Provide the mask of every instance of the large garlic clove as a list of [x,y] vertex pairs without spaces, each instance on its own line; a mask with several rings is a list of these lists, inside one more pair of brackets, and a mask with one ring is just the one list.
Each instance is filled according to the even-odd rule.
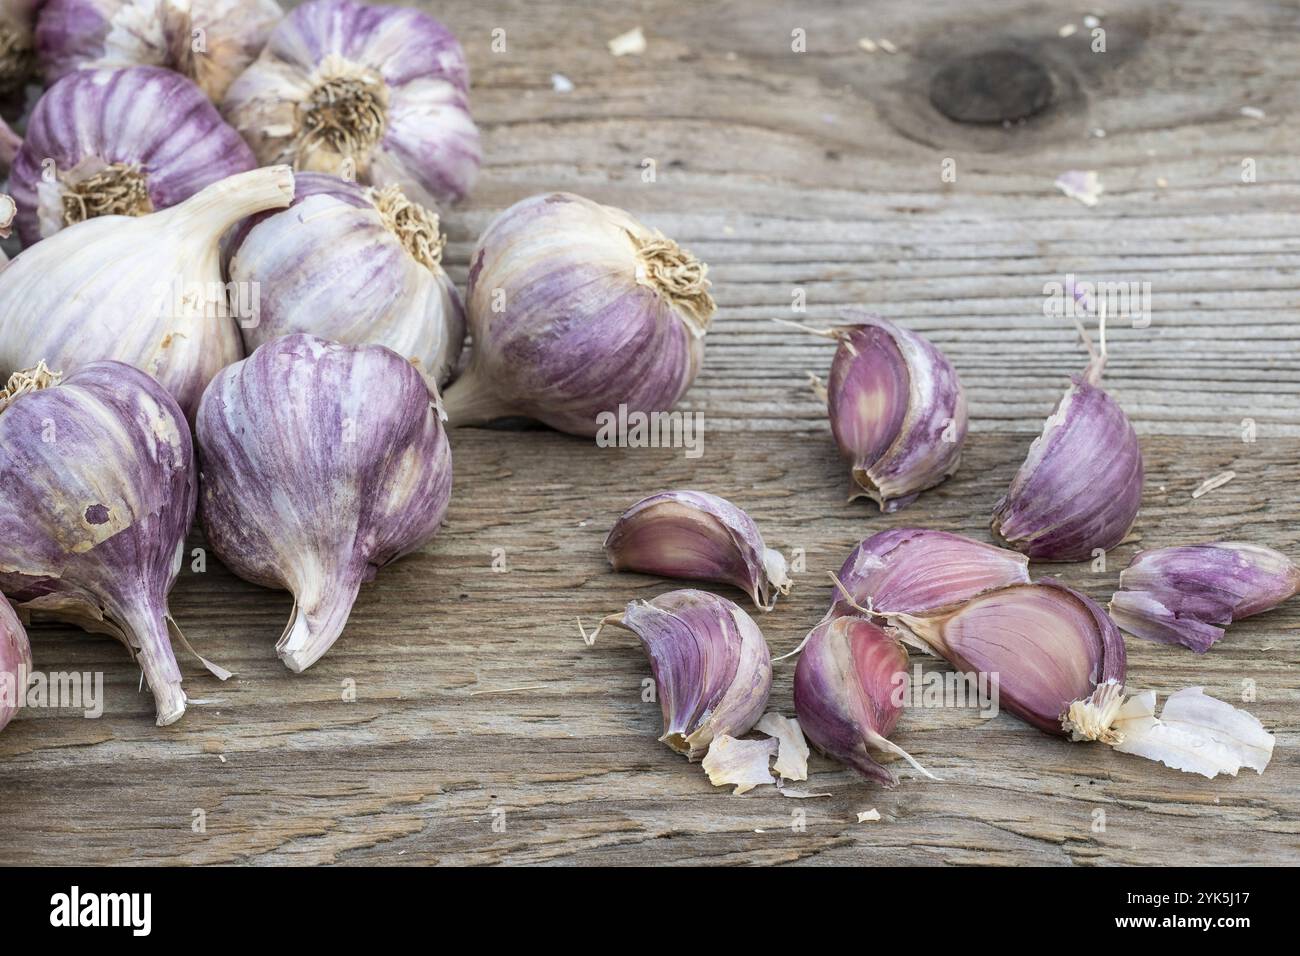
[[1182,645],[1202,654],[1223,636],[1224,628],[1232,622],[1268,610],[1300,592],[1300,566],[1271,548],[1241,542],[1220,542],[1181,547],[1171,547],[1140,552],[1120,577],[1120,588],[1110,601],[1109,612],[1121,629],[1145,640]]
[[481,159],[479,133],[468,112],[468,68],[460,45],[447,28],[423,11],[389,6],[375,6],[343,0],[314,0],[293,9],[274,31],[259,58],[230,87],[222,109],[264,163],[290,163],[297,169],[337,174],[376,186],[398,185],[411,200],[427,206],[458,200],[470,191]]
[[1064,734],[1063,720],[1068,716],[1081,723],[1086,717],[1071,705],[1088,701],[1098,686],[1111,682],[1123,685],[1127,660],[1121,634],[1103,610],[1090,598],[1049,578],[1032,584],[1015,585],[980,595],[951,611],[908,620],[905,634],[926,650],[949,661],[957,670],[996,677],[1000,701],[1013,713],[1047,733]]
[[751,730],[763,714],[773,682],[769,649],[759,629],[750,616],[731,601],[707,592],[689,589],[670,592],[644,602],[631,602],[621,614],[611,615],[601,623],[628,629],[637,635],[648,658],[662,711],[665,732],[659,739],[674,750],[698,761],[709,749],[711,741],[723,735],[739,737]]
[[296,606],[276,649],[290,670],[302,671],[321,657],[341,634],[359,589],[381,567],[421,547],[436,534],[449,504],[452,477],[450,449],[427,381],[404,358],[381,346],[348,346],[297,333],[262,345],[247,359],[221,371],[206,391],[197,418],[197,436],[202,458],[200,518],[213,551],[236,574],[255,583],[291,591]]
[[75,224],[23,251],[0,274],[0,371],[23,369],[42,361],[66,374],[89,362],[112,358],[146,370],[171,393],[189,417],[193,415],[205,385],[218,371],[244,354],[236,321],[241,309],[230,300],[250,298],[252,290],[228,290],[221,273],[218,243],[226,229],[244,217],[263,210],[287,206],[292,198],[293,176],[287,166],[255,169],[216,182],[178,205],[141,217],[103,216]]
[[794,676],[794,702],[800,728],[820,752],[854,769],[865,778],[892,787],[899,781],[893,771],[877,762],[874,755],[884,753],[901,756],[927,777],[934,777],[901,748],[887,739],[898,723],[908,692],[907,650],[879,626],[861,617],[839,617],[819,624],[809,636]]
[[19,208],[16,228],[27,246],[73,223],[100,215],[141,215],[176,205],[212,183],[257,166],[253,154],[237,132],[226,124],[203,92],[184,76],[164,68],[142,66],[80,71],[56,81],[38,100],[27,123],[24,141],[15,158],[9,184]]
[[210,100],[219,102],[232,81],[254,60],[283,14],[275,0],[43,0],[35,34],[39,59],[47,84],[80,69],[142,65],[165,67],[192,79]]
[[466,305],[474,345],[468,370],[448,390],[444,400],[451,425],[475,425],[506,416],[528,416],[575,435],[615,438],[615,421],[669,410],[690,387],[703,361],[704,338],[715,309],[704,264],[656,231],[645,228],[625,212],[564,192],[523,199],[497,217],[484,231],[472,256]]
[[657,493],[634,504],[619,518],[603,543],[613,570],[628,570],[670,577],[730,583],[746,591],[761,610],[771,611],[779,594],[786,594],[792,585],[784,556],[766,546],[752,517],[726,499],[704,492],[684,490]]
[[22,705],[25,697],[26,681],[32,665],[30,647],[26,633],[18,617],[6,599],[0,595],[0,731],[4,728]]
[[190,431],[178,406],[153,378],[120,362],[87,363],[61,382],[43,366],[11,377],[7,388],[0,391],[0,564],[0,588],[25,613],[40,613],[121,639],[137,659],[155,699],[160,727],[181,717],[187,703],[170,640],[167,595],[181,568],[185,537],[194,515],[197,480]]
[[921,491],[941,483],[958,469],[968,422],[967,403],[959,377],[948,358],[926,338],[876,316],[854,312],[857,323],[831,330],[839,343],[826,388],[829,419],[836,444],[850,465],[854,486],[850,499],[864,495],[875,500],[883,512],[895,512],[913,501]]
[[0,5],[0,96],[8,97],[21,92],[34,77],[35,67],[35,30],[37,13],[44,0],[1,0]]

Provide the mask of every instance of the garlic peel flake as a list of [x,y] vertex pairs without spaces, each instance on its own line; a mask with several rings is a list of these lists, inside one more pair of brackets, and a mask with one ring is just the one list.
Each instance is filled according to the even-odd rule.
[[1254,716],[1206,694],[1201,687],[1189,687],[1167,698],[1159,718],[1155,717],[1155,691],[1144,691],[1129,698],[1115,719],[1114,728],[1122,736],[1113,749],[1160,762],[1171,768],[1212,778],[1223,772],[1235,776],[1241,767],[1248,767],[1262,773],[1271,759],[1275,739]]
[[797,719],[790,719],[774,712],[769,712],[759,720],[754,729],[777,740],[779,745],[774,769],[782,779],[797,781],[807,780],[807,761],[810,751]]
[[713,739],[701,764],[713,786],[735,785],[733,795],[741,795],[761,785],[776,783],[769,766],[771,759],[778,752],[778,741],[770,738],[765,740],[740,740],[723,733]]

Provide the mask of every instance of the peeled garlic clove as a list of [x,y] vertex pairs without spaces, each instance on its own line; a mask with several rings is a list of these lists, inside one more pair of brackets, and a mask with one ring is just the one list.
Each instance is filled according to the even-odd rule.
[[468,70],[460,44],[445,26],[421,10],[356,3],[349,0],[316,0],[294,8],[274,30],[259,58],[230,86],[222,110],[247,139],[262,163],[291,163],[295,169],[331,173],[376,186],[398,185],[411,200],[426,206],[458,200],[470,191],[481,159],[479,133],[468,112]]
[[7,97],[21,92],[34,77],[35,67],[35,39],[34,35],[37,13],[42,4],[42,0],[1,0],[0,5],[0,96]]
[[710,743],[722,735],[738,737],[752,729],[764,712],[772,682],[771,654],[759,629],[750,616],[731,601],[703,591],[687,589],[668,592],[649,601],[630,603],[623,613],[606,618],[601,624],[622,627],[637,634],[648,658],[663,713],[664,733],[659,739],[674,750],[698,761],[709,749]]
[[860,313],[857,323],[832,330],[839,343],[826,388],[829,419],[836,444],[850,465],[854,488],[850,499],[864,495],[875,500],[883,512],[895,512],[913,501],[921,491],[939,484],[958,469],[968,421],[967,406],[962,384],[948,358],[924,337],[876,316]]
[[79,71],[54,83],[37,101],[26,126],[25,140],[14,161],[9,185],[19,208],[16,226],[25,246],[76,222],[102,215],[141,215],[176,205],[212,183],[257,166],[253,154],[236,131],[225,123],[203,92],[181,74],[154,66]]
[[324,174],[297,173],[291,208],[244,224],[229,244],[233,252],[228,271],[233,283],[259,288],[259,319],[242,327],[243,341],[250,352],[262,343],[292,332],[304,332],[348,344],[381,344],[399,353],[440,385],[449,380],[462,350],[466,322],[460,296],[440,263],[444,244],[437,214],[407,200],[398,187],[368,188]]
[[817,750],[857,771],[865,778],[892,787],[899,783],[895,772],[877,762],[873,754],[888,753],[900,756],[926,776],[934,778],[907,753],[887,739],[898,722],[908,690],[907,654],[902,645],[882,628],[864,618],[842,617],[820,623],[809,636],[794,676],[794,703],[800,727]]
[[292,198],[293,176],[287,166],[256,169],[223,179],[170,209],[138,217],[102,216],[73,225],[26,249],[0,272],[0,372],[32,367],[41,360],[67,374],[88,362],[109,359],[126,362],[149,373],[171,393],[188,416],[193,415],[204,387],[216,372],[243,355],[237,322],[254,290],[227,289],[220,268],[218,242],[226,229],[244,217],[265,209],[286,207]]
[[40,64],[47,84],[81,69],[143,65],[164,67],[192,79],[212,101],[220,101],[230,83],[253,61],[283,14],[275,0],[44,0],[35,32]]
[[603,544],[611,565],[616,571],[627,570],[670,577],[730,583],[746,591],[761,610],[771,611],[778,595],[787,593],[792,585],[784,556],[766,547],[755,523],[744,511],[722,497],[698,491],[667,491],[642,499],[627,510],[615,524]]
[[30,647],[26,633],[19,619],[5,598],[0,595],[0,731],[4,728],[22,705],[25,696],[26,680],[32,665]]
[[1120,589],[1110,600],[1110,614],[1121,629],[1145,640],[1182,645],[1202,654],[1223,636],[1224,628],[1232,622],[1268,610],[1300,592],[1300,568],[1286,556],[1268,547],[1238,542],[1220,542],[1181,547],[1171,547],[1140,552],[1120,577]]
[[448,389],[444,400],[451,425],[472,425],[515,414],[535,418],[559,430],[583,436],[599,436],[613,429],[614,419],[669,410],[690,387],[703,361],[704,337],[716,307],[708,291],[707,267],[666,237],[641,225],[625,212],[564,192],[523,199],[490,223],[472,255],[467,298],[468,319],[474,344],[468,371]]
[[1068,716],[1081,723],[1087,717],[1071,706],[1088,700],[1098,686],[1110,682],[1123,685],[1127,660],[1121,634],[1105,612],[1090,598],[1049,578],[1032,584],[1015,585],[978,596],[954,610],[929,617],[908,620],[907,633],[925,649],[945,659],[960,671],[997,676],[1000,701],[1013,713],[1047,733],[1064,734],[1063,720]]
[[276,651],[290,669],[299,673],[320,658],[341,634],[360,587],[381,567],[421,547],[436,534],[449,504],[452,477],[449,445],[426,380],[404,358],[381,346],[348,346],[297,333],[260,346],[248,359],[222,370],[206,391],[197,418],[197,436],[202,459],[200,516],[212,550],[235,574],[263,586],[290,590],[296,605]]
[[121,362],[98,362],[85,365],[61,381],[43,366],[12,376],[0,396],[0,589],[24,612],[45,614],[120,639],[137,659],[156,701],[158,725],[167,725],[183,715],[187,701],[170,641],[167,596],[181,569],[186,534],[194,516],[197,481],[189,427],[175,402],[151,377]]

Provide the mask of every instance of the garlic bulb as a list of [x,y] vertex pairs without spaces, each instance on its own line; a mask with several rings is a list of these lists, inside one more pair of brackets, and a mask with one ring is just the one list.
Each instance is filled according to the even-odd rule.
[[26,633],[18,617],[6,599],[0,595],[0,731],[6,726],[23,704],[27,677],[32,665],[30,647]]
[[361,585],[381,567],[421,547],[436,534],[448,507],[452,479],[450,449],[427,380],[399,355],[381,346],[348,346],[297,333],[262,345],[247,359],[220,371],[205,393],[197,417],[197,438],[202,458],[200,519],[214,552],[236,575],[263,586],[290,590],[296,604],[276,649],[286,666],[299,673],[320,658],[341,634]]
[[258,321],[245,324],[241,330],[247,351],[287,333],[305,332],[348,344],[383,344],[405,357],[441,385],[448,380],[460,355],[465,335],[464,309],[454,285],[440,265],[444,241],[437,214],[408,201],[398,187],[368,188],[324,174],[297,173],[292,208],[251,220],[242,225],[227,247],[234,253],[227,272],[235,286],[249,285],[260,289]]
[[186,534],[194,516],[197,482],[190,431],[177,404],[150,376],[119,362],[92,362],[60,380],[42,365],[11,377],[0,395],[0,576],[0,589],[23,611],[45,614],[121,640],[139,663],[155,699],[159,726],[172,723],[185,712],[186,699],[169,634],[177,632],[166,598],[181,569]]
[[1120,590],[1114,594],[1109,606],[1110,614],[1121,629],[1142,639],[1182,645],[1202,654],[1223,636],[1227,624],[1269,610],[1300,592],[1300,566],[1272,548],[1237,542],[1223,542],[1141,551],[1120,575]]
[[0,274],[0,370],[22,369],[42,360],[66,373],[94,360],[115,359],[148,371],[174,396],[188,416],[192,416],[205,385],[218,370],[240,358],[243,352],[236,321],[250,313],[248,300],[257,290],[228,289],[221,276],[218,243],[223,231],[241,219],[261,210],[289,205],[294,180],[287,166],[251,170],[214,183],[177,206],[140,217],[102,216],[73,225],[23,251]]
[[750,731],[763,715],[773,680],[768,646],[753,619],[730,600],[706,592],[688,589],[669,592],[649,601],[629,603],[624,612],[606,617],[596,631],[610,624],[636,633],[648,657],[663,716],[664,734],[658,739],[674,750],[695,761],[705,755],[714,739],[723,735],[738,737]]
[[644,414],[669,410],[691,385],[703,361],[704,337],[715,309],[704,264],[657,232],[646,228],[624,212],[569,193],[532,196],[507,209],[488,226],[472,255],[467,298],[468,317],[474,345],[468,369],[448,390],[444,400],[451,425],[477,424],[510,415],[528,416],[573,435],[596,436],[603,417],[618,415],[621,408]]
[[191,78],[210,99],[218,103],[231,83],[256,57],[283,13],[275,0],[44,0],[35,32],[40,64],[48,84],[79,69],[143,65],[163,67]]
[[22,91],[33,76],[35,65],[35,39],[34,34],[38,9],[45,0],[0,0],[0,96],[10,96]]
[[671,577],[731,583],[748,593],[759,608],[769,612],[775,605],[777,594],[787,594],[791,586],[786,560],[779,552],[766,547],[756,525],[749,515],[724,498],[698,491],[668,491],[652,495],[634,504],[619,518],[603,543],[613,570],[628,570]]
[[902,757],[925,776],[936,779],[905,751],[887,739],[896,726],[908,693],[908,654],[901,644],[882,628],[861,617],[839,617],[820,624],[809,637],[794,676],[794,701],[800,727],[818,751],[851,767],[865,778],[892,787],[899,782],[895,773],[874,759],[873,753],[889,753]]
[[275,29],[261,55],[229,89],[222,109],[247,140],[262,163],[291,163],[295,169],[332,173],[377,186],[397,185],[414,201],[431,208],[442,201],[455,201],[470,192],[481,158],[479,133],[470,116],[468,102],[468,69],[459,42],[441,23],[422,11],[402,7],[372,6],[347,0],[313,0],[295,8]]
[[16,226],[25,246],[74,223],[100,215],[141,215],[176,205],[217,180],[255,168],[252,152],[196,85],[177,73],[153,66],[80,71],[58,80],[38,100],[28,121],[25,139],[14,163],[9,185],[19,208]]

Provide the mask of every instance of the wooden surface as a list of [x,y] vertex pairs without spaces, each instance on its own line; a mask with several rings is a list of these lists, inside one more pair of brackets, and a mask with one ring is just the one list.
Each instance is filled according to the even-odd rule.
[[[671,486],[723,493],[751,512],[773,546],[808,553],[793,595],[758,621],[775,653],[791,649],[826,606],[831,571],[860,537],[914,523],[986,537],[988,514],[1082,355],[1066,324],[1043,317],[1043,283],[1065,276],[1151,282],[1151,327],[1114,327],[1107,384],[1142,434],[1148,477],[1138,529],[1144,547],[1236,536],[1300,554],[1300,204],[1300,138],[1296,123],[1300,14],[1291,3],[1132,2],[1105,18],[1107,53],[1091,53],[1082,4],[1066,3],[560,3],[553,0],[446,0],[436,10],[466,44],[487,160],[471,202],[446,214],[451,272],[462,284],[473,239],[497,210],[535,191],[563,188],[626,207],[708,261],[720,306],[702,374],[683,407],[706,413],[705,452],[605,449],[545,430],[464,430],[453,435],[456,486],[445,530],[424,552],[383,571],[362,593],[344,638],[306,675],[290,675],[272,652],[291,601],[237,580],[214,561],[178,581],[171,607],[197,647],[238,673],[224,686],[184,659],[193,706],[180,724],[159,730],[126,652],[110,641],[47,625],[32,631],[37,668],[103,671],[108,708],[101,719],[31,708],[0,735],[0,863],[334,863],[1275,864],[1300,862],[1300,600],[1237,626],[1206,656],[1129,639],[1130,684],[1167,693],[1192,684],[1237,703],[1246,679],[1258,688],[1250,708],[1278,738],[1269,770],[1209,781],[1101,748],[1049,739],[1006,714],[985,722],[972,710],[909,710],[895,739],[942,778],[884,791],[815,756],[807,789],[831,797],[794,801],[767,787],[735,798],[659,743],[659,708],[639,699],[648,668],[632,636],[609,630],[587,648],[575,626],[677,584],[608,570],[599,545],[611,521],[637,497]],[[774,316],[829,323],[848,304],[865,304],[930,336],[952,357],[970,393],[972,428],[960,474],[897,516],[843,501],[844,475],[804,373],[828,368],[829,346],[772,324]],[[1009,129],[955,125],[929,105],[929,78],[954,55],[1004,47],[1025,53],[1053,74],[1057,100],[1044,113]],[[1100,573],[1086,566],[1039,567],[1105,601],[1138,544],[1123,545]],[[1052,185],[1067,169],[1098,170],[1106,191],[1090,210]],[[639,23],[649,39],[644,56],[612,58],[605,41]],[[778,666],[771,707],[791,715],[791,660]],[[1192,489],[1227,468],[1237,479],[1193,502]],[[891,40],[898,53],[861,51],[860,36]],[[490,52],[492,29],[506,30],[507,53]],[[806,290],[807,314],[791,315],[793,290]],[[792,29],[806,30],[807,53],[791,53]],[[642,159],[656,160],[657,181],[642,182]],[[943,159],[956,160],[957,181],[941,181]],[[1254,159],[1258,181],[1242,183],[1243,159]],[[884,819],[858,825],[855,813],[875,807]],[[572,80],[572,93],[552,90],[554,72]],[[1256,442],[1242,442],[1245,418],[1256,422]],[[510,570],[490,570],[498,547]]]

